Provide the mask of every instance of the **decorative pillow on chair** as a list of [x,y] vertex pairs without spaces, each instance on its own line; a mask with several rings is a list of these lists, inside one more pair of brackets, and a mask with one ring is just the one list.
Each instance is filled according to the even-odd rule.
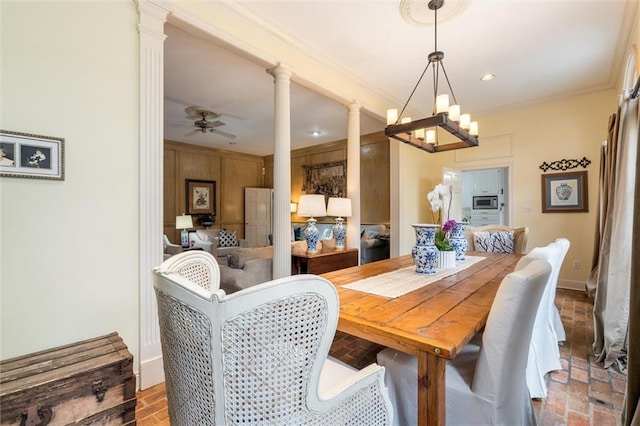
[[475,251],[479,251],[499,253],[514,253],[514,231],[487,232],[483,231],[478,231],[473,234]]
[[239,246],[239,242],[236,235],[236,230],[230,233],[225,230],[219,230],[219,247],[235,247]]

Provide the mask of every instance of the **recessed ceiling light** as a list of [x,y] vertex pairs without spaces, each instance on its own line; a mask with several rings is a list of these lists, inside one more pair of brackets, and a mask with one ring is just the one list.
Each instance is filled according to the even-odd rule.
[[495,77],[495,75],[491,73],[490,73],[483,75],[481,78],[482,81],[489,81],[494,79]]
[[322,132],[318,130],[314,130],[310,132],[309,132],[313,137],[317,137],[321,135],[322,133]]

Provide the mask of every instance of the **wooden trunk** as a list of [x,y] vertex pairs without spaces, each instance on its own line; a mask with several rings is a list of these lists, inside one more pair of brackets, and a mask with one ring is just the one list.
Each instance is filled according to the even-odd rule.
[[116,332],[107,335],[7,360],[0,362],[0,425],[117,425],[135,425],[135,408],[136,404],[135,379],[132,368],[134,358]]

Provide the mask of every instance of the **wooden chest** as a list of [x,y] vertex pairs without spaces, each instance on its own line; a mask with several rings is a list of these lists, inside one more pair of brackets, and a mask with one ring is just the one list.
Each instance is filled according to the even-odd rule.
[[133,358],[117,332],[107,335],[7,360],[0,362],[0,425],[39,425],[135,425],[135,408],[136,404],[135,379],[133,372]]

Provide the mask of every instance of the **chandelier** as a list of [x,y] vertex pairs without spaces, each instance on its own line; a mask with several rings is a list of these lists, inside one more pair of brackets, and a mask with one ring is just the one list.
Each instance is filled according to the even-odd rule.
[[[395,109],[388,109],[387,114],[387,125],[385,129],[385,135],[431,153],[478,146],[478,122],[471,122],[470,114],[460,114],[460,109],[443,64],[444,52],[437,50],[437,11],[444,5],[444,0],[429,0],[428,8],[434,11],[435,17],[434,25],[435,29],[435,49],[428,56],[428,62],[400,113]],[[433,72],[433,116],[416,120],[402,116],[407,106],[431,64]],[[453,105],[449,105],[449,94],[438,94],[440,70],[443,73],[453,101]],[[445,130],[448,134],[438,131],[439,128]]]

